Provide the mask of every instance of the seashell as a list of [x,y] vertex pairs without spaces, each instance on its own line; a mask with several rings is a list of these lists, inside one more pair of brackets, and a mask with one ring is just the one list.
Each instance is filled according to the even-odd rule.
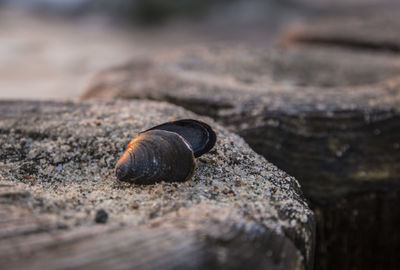
[[165,123],[154,127],[148,130],[164,130],[173,132],[178,134],[184,138],[191,146],[193,151],[196,158],[208,152],[212,149],[215,144],[216,140],[216,135],[210,126],[203,122],[195,120],[189,119],[184,119],[182,120],[174,121]]
[[197,120],[185,119],[183,120],[169,122],[156,126],[138,134],[128,145],[124,153],[116,165],[115,169],[117,178],[122,181],[126,181],[141,184],[150,184],[161,181],[176,182],[181,182],[189,180],[194,173],[195,165],[195,157],[198,157],[212,149],[216,141],[216,136],[214,131],[206,124]]

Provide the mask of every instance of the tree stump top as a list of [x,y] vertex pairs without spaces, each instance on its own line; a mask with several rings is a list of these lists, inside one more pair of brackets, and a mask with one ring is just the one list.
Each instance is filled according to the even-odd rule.
[[[259,269],[268,265],[277,269],[302,269],[310,266],[312,259],[313,235],[313,216],[303,198],[297,181],[252,151],[240,137],[226,131],[210,119],[204,119],[173,105],[146,101],[66,102],[0,101],[0,110],[2,117],[0,124],[0,212],[2,227],[0,231],[0,263],[8,269],[30,266],[34,269],[53,268],[60,269],[73,262],[76,267],[103,268],[111,265],[104,262],[107,255],[121,269],[136,267],[140,269],[155,269],[160,264],[170,269],[189,265],[193,269],[200,266],[236,268],[247,262]],[[118,182],[114,174],[114,165],[128,143],[137,133],[160,123],[182,118],[193,118],[206,120],[216,130],[218,138],[215,148],[209,153],[197,159],[197,166],[193,179],[183,183],[162,183],[146,186]],[[96,219],[106,224],[96,226]],[[96,213],[102,217],[96,218]]]

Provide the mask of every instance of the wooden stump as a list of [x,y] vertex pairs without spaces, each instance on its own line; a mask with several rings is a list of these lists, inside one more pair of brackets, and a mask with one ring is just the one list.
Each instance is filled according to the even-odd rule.
[[[366,165],[370,169],[363,169],[360,179],[368,175],[371,183],[359,190],[353,190],[350,198],[337,197],[337,203],[319,200],[315,203],[318,223],[317,237],[320,243],[317,253],[316,265],[318,269],[332,269],[336,268],[357,269],[398,269],[400,261],[393,250],[400,250],[400,235],[396,226],[400,221],[400,211],[395,209],[400,199],[400,190],[398,182],[400,176],[397,165],[393,166],[399,154],[398,136],[399,131],[398,98],[394,97],[393,101],[387,102],[376,98],[370,101],[386,108],[388,117],[383,117],[378,126],[370,125],[375,130],[369,129],[370,134],[374,132],[376,136],[369,136],[366,142],[363,138],[353,144],[360,146],[354,150],[365,155]],[[399,8],[386,9],[381,7],[372,9],[353,9],[343,13],[334,13],[293,25],[282,36],[282,44],[288,47],[306,46],[310,49],[316,46],[324,49],[337,48],[344,50],[351,50],[367,54],[391,55],[396,59],[400,50],[399,28],[400,24],[400,12]],[[392,88],[394,96],[398,96],[400,89],[397,79],[382,86]],[[339,263],[337,259],[345,256],[351,249],[357,256],[347,257]],[[375,117],[380,117],[378,113],[384,114],[384,110],[375,111]],[[364,132],[365,128],[360,126],[356,133]],[[332,237],[332,231],[344,232]],[[381,149],[376,152],[367,149]],[[378,158],[382,166],[377,165]],[[385,130],[382,135],[381,129]]]
[[143,186],[119,182],[114,175],[114,165],[128,143],[138,132],[160,123],[179,118],[200,118],[194,114],[169,104],[145,101],[119,102],[46,102],[0,101],[0,144],[0,266],[5,269],[221,269],[242,269],[247,266],[256,269],[312,269],[313,258],[314,224],[313,216],[302,196],[298,182],[251,150],[240,137],[228,132],[209,119],[205,119],[217,132],[218,140],[214,150],[198,159],[194,177],[186,183],[161,183]]
[[[400,235],[395,227],[400,217],[400,210],[390,208],[399,202],[400,184],[399,180],[400,170],[400,111],[400,58],[395,55],[324,47],[302,47],[267,51],[259,51],[242,47],[218,46],[208,46],[170,52],[152,59],[141,59],[120,67],[99,72],[82,98],[145,98],[169,101],[201,114],[210,116],[244,138],[252,148],[283,169],[298,178],[319,215],[318,269],[355,268],[384,265],[393,268],[399,263],[394,251],[398,250]],[[385,245],[389,240],[381,236],[391,235],[390,245]],[[349,256],[350,249],[356,256]],[[384,260],[388,256],[392,256],[390,260]],[[376,252],[372,257],[370,251]]]

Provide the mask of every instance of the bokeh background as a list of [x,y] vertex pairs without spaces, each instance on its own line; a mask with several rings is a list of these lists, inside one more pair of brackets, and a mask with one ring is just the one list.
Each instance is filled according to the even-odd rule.
[[[192,44],[211,44],[215,43],[240,44],[259,50],[282,47],[282,34],[292,26],[316,18],[340,14],[350,14],[364,10],[400,10],[400,0],[212,0],[109,0],[0,0],[0,99],[78,99],[95,74],[101,70],[128,62],[134,57],[150,56],[182,46],[188,46]],[[340,215],[341,208],[334,204],[331,209],[327,207],[333,219],[328,221],[325,233],[327,239],[321,239],[317,235],[316,269],[337,269],[333,262],[345,255],[356,258],[353,263],[351,259],[346,258],[347,269],[365,269],[368,263],[362,264],[364,254],[370,254],[388,248],[392,257],[386,259],[383,252],[371,269],[379,269],[380,264],[392,269],[399,269],[398,259],[393,257],[396,248],[400,249],[399,234],[390,239],[391,247],[385,246],[386,240],[376,236],[377,242],[384,243],[381,247],[370,245],[368,249],[373,247],[375,251],[363,252],[362,247],[354,255],[352,250],[341,249],[337,254],[332,248],[358,245],[339,241],[332,244],[329,237],[332,231],[341,234],[332,227],[348,228],[348,223],[336,224],[334,218]],[[400,43],[376,43],[370,44],[353,42],[346,44],[346,40],[326,40],[322,41],[328,46],[351,47],[349,51],[356,49],[369,56],[371,50],[380,55],[375,59],[386,59],[378,63],[388,69],[381,73],[392,75],[397,74],[398,58]],[[378,201],[377,212],[384,208],[386,212],[373,214],[382,218],[371,220],[372,230],[380,230],[382,224],[383,235],[391,234],[396,225],[391,220],[399,221],[400,213],[394,206],[400,200],[397,192],[385,206],[387,186],[384,186],[383,199],[371,200],[371,211],[375,209],[375,202]],[[396,29],[389,20],[386,27],[400,36],[400,29]],[[319,58],[327,62],[342,63],[340,59],[329,59],[323,55]],[[309,68],[305,63],[295,62],[296,70]],[[398,116],[394,116],[393,125],[393,130],[398,130]],[[391,35],[376,35],[372,28],[373,38],[386,38]],[[357,232],[364,221],[362,219],[352,230]],[[313,79],[314,71],[319,69],[314,66],[309,75]],[[364,197],[357,207],[363,209]],[[388,179],[395,182],[397,187],[398,177]],[[386,223],[384,215],[388,216],[390,222]],[[363,233],[368,234],[368,228],[363,228]],[[393,58],[393,64],[384,61]],[[369,218],[368,209],[364,217]],[[309,43],[319,43],[317,39]],[[366,15],[365,21],[371,19]],[[334,82],[339,86],[345,84]],[[355,59],[364,58],[358,55]],[[365,62],[367,66],[369,57]],[[354,212],[352,207],[349,211]]]
[[278,34],[291,22],[315,16],[328,11],[348,9],[361,6],[388,5],[397,2],[388,0],[354,0],[350,1],[306,0],[180,0],[173,1],[157,0],[119,0],[113,1],[97,0],[0,0],[0,98],[33,98],[37,99],[62,98],[75,98],[93,73],[103,68],[118,64],[140,54],[148,54],[160,49],[193,43],[231,41],[249,44],[253,46],[272,46]]

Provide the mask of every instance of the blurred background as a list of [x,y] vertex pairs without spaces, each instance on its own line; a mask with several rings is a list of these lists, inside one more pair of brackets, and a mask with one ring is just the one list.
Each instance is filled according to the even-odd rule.
[[282,29],[291,22],[314,16],[329,11],[348,9],[352,7],[397,4],[392,0],[353,0],[349,1],[309,0],[180,0],[173,1],[159,0],[117,0],[113,1],[99,0],[0,0],[0,98],[33,98],[37,99],[62,98],[75,98],[84,87],[91,75],[96,71],[128,60],[134,56],[152,53],[157,50],[192,43],[230,41],[244,43],[254,46],[271,46]]
[[[336,72],[343,78],[350,77],[358,83],[357,71],[361,72],[362,82],[398,75],[400,68],[400,16],[393,12],[390,18],[374,11],[381,9],[399,12],[400,0],[174,0],[14,0],[0,0],[0,99],[77,99],[89,83],[94,74],[101,70],[127,62],[135,57],[147,56],[178,47],[193,44],[216,43],[243,44],[251,48],[261,49],[280,48],[283,34],[296,23],[309,22],[314,18],[350,14],[346,20],[352,21],[351,14],[366,10],[375,12],[374,19],[368,15],[358,16],[348,33],[340,18],[330,21],[321,29],[311,23],[305,23],[305,28],[316,28],[306,34],[316,32],[315,39],[296,40],[326,46],[318,55],[312,46],[306,50],[303,58],[315,64],[310,68],[308,76],[298,70],[308,70],[307,62],[297,60],[289,61],[285,68],[307,82],[301,84],[308,85],[322,69],[323,81],[340,87],[347,82],[337,81],[335,76],[330,76]],[[364,261],[365,255],[382,251],[377,258],[377,263],[369,269],[377,269],[386,262],[390,269],[397,269],[398,258],[386,257],[387,253],[395,254],[400,244],[400,234],[393,235],[398,228],[393,220],[399,220],[400,210],[392,210],[399,200],[398,194],[392,196],[389,203],[385,205],[386,192],[376,200],[371,198],[372,206],[378,205],[376,209],[386,209],[387,222],[379,210],[365,210],[364,204],[348,207],[350,213],[365,218],[360,221],[344,212],[345,207],[334,201],[330,207],[322,200],[320,218],[325,212],[330,217],[324,230],[317,226],[321,236],[317,236],[316,259],[316,269],[338,269],[333,262],[346,257],[348,269],[365,269]],[[352,244],[348,237],[358,231],[363,230],[355,239],[371,242],[370,252],[366,252],[363,244]],[[377,245],[365,237],[371,231],[381,231],[387,233],[375,237],[382,246]],[[350,234],[342,233],[349,227],[347,217],[356,220]],[[398,158],[394,157],[384,164],[398,164]],[[396,116],[390,126],[399,131]],[[351,246],[359,248],[353,260]],[[332,240],[334,234],[344,237],[340,241]],[[398,186],[398,176],[388,179]],[[361,226],[371,219],[371,228]],[[340,48],[340,53],[330,51],[331,47]],[[341,125],[337,134],[344,132]],[[320,170],[324,173],[328,170],[324,167]],[[346,220],[338,224],[340,217]],[[391,190],[382,184],[385,191]],[[330,33],[325,37],[325,29]],[[332,251],[341,249],[337,254]],[[341,158],[341,151],[336,160]],[[283,158],[286,162],[286,153]]]

